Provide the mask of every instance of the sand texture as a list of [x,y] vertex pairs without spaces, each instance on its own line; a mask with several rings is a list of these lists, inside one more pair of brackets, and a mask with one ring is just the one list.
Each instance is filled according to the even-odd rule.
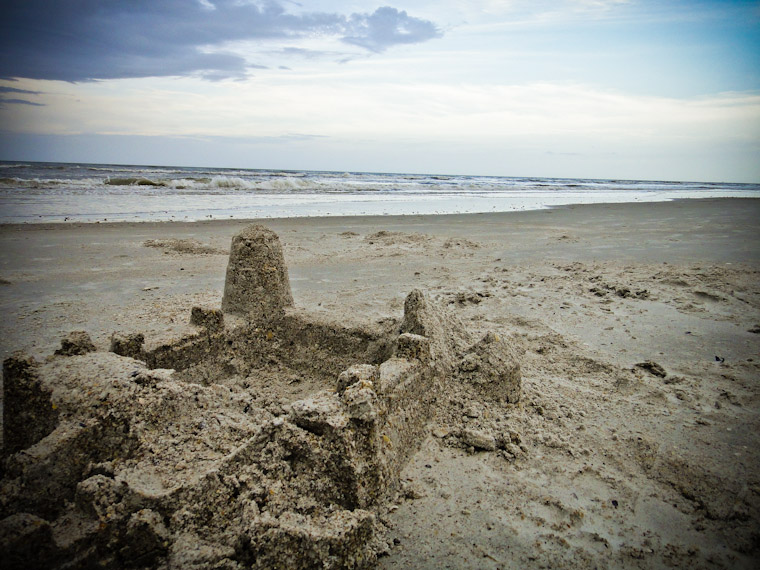
[[[17,568],[36,558],[39,567],[86,566],[153,568],[345,567],[418,568],[756,568],[760,557],[760,200],[731,199],[583,206],[510,214],[269,220],[263,224],[278,234],[281,247],[260,229],[245,235],[267,243],[266,264],[229,268],[231,239],[250,223],[230,222],[0,226],[0,349],[4,363],[4,430],[0,540]],[[276,287],[276,296],[251,297],[224,286],[226,278],[245,288]]]

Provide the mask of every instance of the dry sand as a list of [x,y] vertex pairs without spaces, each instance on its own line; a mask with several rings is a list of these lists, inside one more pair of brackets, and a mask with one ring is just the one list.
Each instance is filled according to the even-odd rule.
[[[760,200],[725,199],[646,204],[597,205],[508,214],[267,220],[282,240],[296,306],[354,323],[400,316],[405,296],[414,288],[423,289],[449,307],[474,332],[496,331],[516,349],[523,374],[523,399],[518,406],[500,404],[452,389],[441,403],[422,448],[405,469],[406,498],[392,506],[387,517],[391,550],[379,560],[382,568],[610,568],[686,566],[697,568],[756,568],[760,554],[760,425],[758,413],[760,346]],[[17,348],[41,358],[52,353],[70,330],[87,330],[99,348],[106,350],[112,331],[145,332],[148,337],[178,336],[189,331],[188,316],[193,305],[220,306],[231,237],[248,222],[224,222],[0,226],[0,352],[4,358]],[[492,431],[512,431],[512,446],[506,449],[478,452],[455,435],[467,430]]]

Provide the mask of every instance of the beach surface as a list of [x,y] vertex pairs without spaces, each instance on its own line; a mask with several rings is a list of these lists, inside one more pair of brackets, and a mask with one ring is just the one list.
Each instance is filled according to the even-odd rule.
[[[639,204],[596,204],[523,212],[490,214],[273,219],[262,222],[280,235],[296,307],[351,324],[401,316],[406,294],[419,288],[446,306],[477,334],[494,331],[514,347],[522,370],[523,396],[518,406],[467,398],[453,388],[440,403],[427,438],[402,475],[408,492],[385,514],[390,548],[379,560],[381,568],[651,568],[686,566],[697,568],[756,568],[760,552],[760,199],[708,199]],[[231,238],[251,221],[0,225],[0,352],[4,359],[18,349],[39,358],[52,354],[69,331],[86,330],[100,350],[107,350],[112,332],[141,332],[154,344],[189,333],[188,319],[192,306],[220,307]],[[485,432],[506,426],[513,435],[511,448],[488,451],[465,445],[454,434],[467,430]]]

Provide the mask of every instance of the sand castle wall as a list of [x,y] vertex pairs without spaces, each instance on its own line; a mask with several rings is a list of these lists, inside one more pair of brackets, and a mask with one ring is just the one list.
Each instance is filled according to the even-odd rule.
[[440,394],[449,381],[475,382],[492,397],[515,401],[519,396],[519,367],[510,351],[494,335],[475,343],[461,324],[420,290],[407,297],[403,321],[352,329],[294,310],[281,248],[275,234],[257,225],[235,236],[221,310],[195,308],[190,318],[198,333],[148,350],[142,334],[114,334],[110,352],[92,352],[87,334],[79,333],[65,341],[60,352],[41,364],[17,355],[4,362],[5,440],[0,518],[0,540],[11,568],[64,566],[222,568],[372,568],[377,550],[377,509],[399,490],[401,470],[425,437]]

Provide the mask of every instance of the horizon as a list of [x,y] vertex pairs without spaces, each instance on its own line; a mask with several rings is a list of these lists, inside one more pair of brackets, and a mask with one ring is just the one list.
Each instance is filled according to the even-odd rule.
[[676,0],[665,4],[651,0],[477,0],[469,3],[402,0],[398,2],[317,0],[306,6],[284,0],[193,0],[127,7],[115,0],[72,4],[61,0],[33,0],[8,8],[0,39],[0,160],[135,165],[175,164],[193,167],[338,172],[429,173],[449,175],[655,181],[760,183],[760,1]]

